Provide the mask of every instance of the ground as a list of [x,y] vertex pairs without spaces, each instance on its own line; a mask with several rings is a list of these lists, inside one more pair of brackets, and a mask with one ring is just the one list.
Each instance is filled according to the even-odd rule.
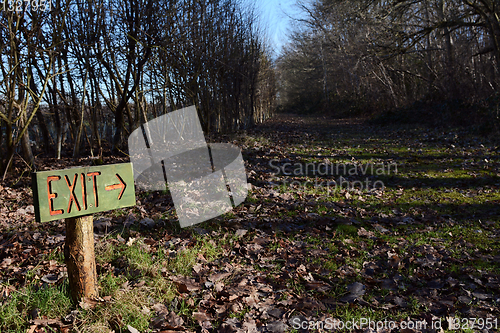
[[[100,299],[83,301],[74,306],[69,299],[62,247],[65,239],[64,220],[40,224],[35,222],[28,177],[11,178],[2,185],[0,201],[0,332],[7,332],[187,332],[291,332],[343,330],[361,332],[387,332],[498,331],[500,292],[499,149],[489,140],[465,129],[375,125],[361,119],[339,119],[280,115],[250,131],[212,139],[238,145],[242,150],[251,189],[245,202],[230,213],[191,228],[180,229],[169,193],[137,191],[137,206],[94,215],[95,237]],[[44,168],[58,169],[75,162],[38,159]],[[122,162],[108,157],[104,163]],[[90,163],[83,159],[76,164]]]

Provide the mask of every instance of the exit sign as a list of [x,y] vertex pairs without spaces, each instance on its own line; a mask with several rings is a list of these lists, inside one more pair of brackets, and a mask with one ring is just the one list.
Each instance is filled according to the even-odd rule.
[[133,172],[131,163],[122,163],[102,166],[73,168],[60,170],[36,172],[32,174],[32,184],[36,221],[41,222],[93,214],[99,212],[135,205],[135,193]]

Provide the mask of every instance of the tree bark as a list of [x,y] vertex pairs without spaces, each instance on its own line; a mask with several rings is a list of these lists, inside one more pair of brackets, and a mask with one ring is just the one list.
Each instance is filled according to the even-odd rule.
[[[443,35],[445,47],[445,52],[444,56],[446,72],[447,77],[445,82],[446,82],[447,87],[445,87],[445,91],[447,90],[447,94],[449,98],[454,99],[458,97],[457,85],[456,83],[454,63],[455,63],[453,48],[453,44],[451,35],[450,30],[446,25],[443,29]],[[445,13],[446,5],[444,1],[440,1],[438,5],[438,11],[439,19],[444,23],[447,19]]]
[[66,240],[64,249],[65,259],[68,274],[71,297],[76,304],[83,298],[98,298],[97,278],[94,248],[93,215],[83,216],[84,217],[70,218],[66,218]]
[[[25,131],[21,138],[21,146],[24,158],[27,163],[32,170],[36,170],[35,160],[34,157],[29,140],[29,131]],[[20,128],[25,128],[23,127],[28,126],[28,122],[26,112],[23,112],[19,121]]]

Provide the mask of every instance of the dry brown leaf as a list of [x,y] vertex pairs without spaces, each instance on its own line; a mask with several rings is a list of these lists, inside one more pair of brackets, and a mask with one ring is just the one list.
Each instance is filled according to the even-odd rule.
[[56,319],[35,319],[30,321],[31,324],[41,326],[55,325],[60,326],[64,326],[64,325],[60,320]]
[[186,277],[182,276],[172,276],[171,279],[173,281],[177,288],[179,292],[184,293],[188,293],[192,291],[196,291],[200,289],[200,285],[194,279],[190,279]]
[[224,279],[230,276],[233,273],[216,273],[218,274],[213,274],[208,277],[208,280],[214,283],[219,281],[220,280]]
[[259,300],[258,296],[254,290],[250,296],[246,297],[243,298],[244,301],[248,306],[257,308]]
[[375,236],[374,232],[370,231],[368,231],[362,227],[357,232],[359,236],[364,237],[370,238],[375,237]]
[[215,288],[216,292],[220,292],[223,291],[224,287],[224,283],[220,281],[216,283],[215,284]]
[[194,272],[198,274],[200,274],[201,271],[202,273],[203,267],[204,266],[200,263],[198,263],[194,265],[193,268]]
[[207,263],[207,261],[203,255],[202,253],[198,253],[197,256],[197,258],[200,262]]

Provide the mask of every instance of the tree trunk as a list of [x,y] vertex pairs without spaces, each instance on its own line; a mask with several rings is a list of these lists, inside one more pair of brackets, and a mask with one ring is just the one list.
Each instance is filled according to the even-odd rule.
[[42,133],[43,143],[43,150],[47,153],[49,153],[51,149],[51,141],[49,132],[45,118],[42,112],[38,111],[36,115],[38,123],[39,126]]
[[[84,125],[84,117],[86,90],[86,85],[88,77],[88,73],[87,71],[83,84],[83,90],[81,106],[81,111],[79,119],[79,124],[77,132],[75,138],[73,153],[73,157],[74,159],[78,157],[80,153],[81,138]],[[90,144],[90,148],[92,151],[92,144],[88,143]]]
[[[426,57],[427,65],[426,69],[427,75],[427,98],[432,98],[433,86],[434,76],[433,71],[434,67],[432,58],[431,49],[431,34],[429,33],[426,37]],[[425,18],[427,26],[431,26],[429,11],[429,4],[427,0],[424,3],[425,14]]]
[[[23,154],[23,157],[29,166],[32,170],[36,170],[36,167],[34,157],[29,140],[29,132],[27,129],[22,136],[21,139],[21,146]],[[22,129],[26,126],[28,126],[27,123],[28,122],[26,112],[23,112],[23,113],[19,122],[20,126],[18,126]]]
[[[450,30],[446,25],[443,29],[443,35],[445,47],[445,55],[444,53],[446,76],[446,81],[447,94],[449,98],[454,99],[458,97],[457,87],[455,78],[455,74],[453,50],[453,44],[451,35]],[[438,11],[439,19],[443,22],[447,20],[445,13],[446,5],[444,1],[439,1]]]
[[10,170],[12,165],[13,158],[15,153],[15,149],[13,136],[13,132],[12,125],[10,122],[6,122],[6,137],[5,135],[6,140],[7,152],[5,162],[2,167],[2,175],[3,173],[2,179],[5,179],[6,175]]
[[94,248],[93,215],[83,216],[84,217],[70,218],[66,218],[66,240],[64,249],[65,261],[67,268],[71,297],[76,304],[83,298],[98,298],[97,279]]
[[[45,152],[48,153],[50,152],[50,136],[48,128],[44,116],[40,110],[36,114],[38,122],[42,135],[43,141],[42,145]],[[38,96],[38,88],[35,82],[32,68],[35,56],[30,56],[31,62],[27,69],[29,74],[30,80],[30,87],[33,92]]]
[[60,117],[58,106],[54,104],[53,108],[54,112],[55,119],[56,135],[56,157],[57,159],[61,159],[62,146],[63,136],[63,126]]
[[3,165],[2,172],[3,173],[2,180],[5,180],[5,178],[7,174],[10,170],[12,166],[13,162],[14,155],[15,153],[15,149],[14,145],[7,145],[7,157],[5,160],[5,164]]

